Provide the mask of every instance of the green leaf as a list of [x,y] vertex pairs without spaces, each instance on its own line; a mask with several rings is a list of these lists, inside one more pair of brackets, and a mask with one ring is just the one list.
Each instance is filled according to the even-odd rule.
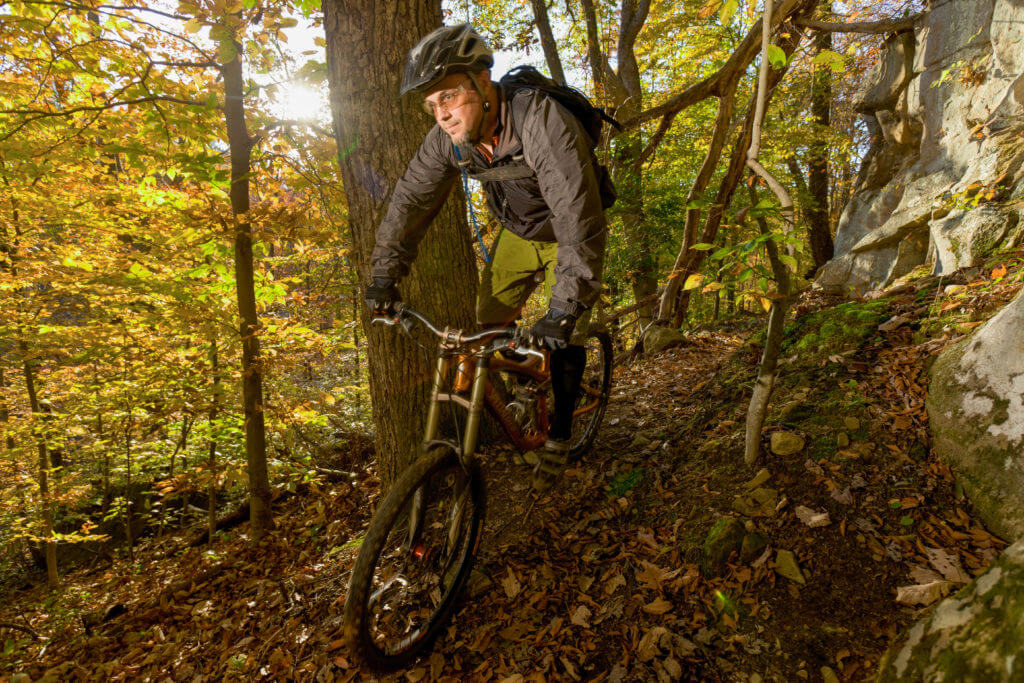
[[198,18],[193,18],[185,23],[184,28],[187,33],[196,33],[200,31],[204,23]]
[[797,259],[785,253],[779,253],[779,260],[794,270],[796,270],[798,266]]
[[779,47],[776,45],[772,44],[768,46],[768,59],[771,66],[776,69],[780,69],[786,66],[787,60],[785,52]]
[[716,245],[709,243],[699,243],[690,247],[694,250],[702,251],[706,251],[714,248]]
[[218,45],[218,61],[222,64],[227,64],[233,61],[237,56],[237,49],[234,40],[230,39],[222,39]]
[[908,527],[913,526],[914,522],[914,518],[908,515],[901,516],[900,522],[899,522],[901,526]]
[[835,73],[842,73],[846,67],[846,61],[843,56],[831,50],[825,49],[818,53],[812,61],[813,65],[818,66],[826,66]]

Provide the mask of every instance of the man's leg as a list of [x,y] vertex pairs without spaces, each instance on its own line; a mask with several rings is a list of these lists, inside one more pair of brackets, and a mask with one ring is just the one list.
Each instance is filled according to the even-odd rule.
[[[581,344],[589,324],[589,310],[577,321],[576,330],[568,347],[551,351],[551,376],[554,407],[548,439],[532,482],[536,490],[543,491],[551,487],[562,473],[568,463],[571,443],[573,414],[586,364],[586,349]],[[544,296],[549,300],[555,280],[554,270],[557,259],[557,245],[553,244],[537,245],[545,266]]]
[[516,320],[530,295],[537,286],[536,274],[544,267],[534,244],[504,229],[500,234],[493,248],[492,260],[483,269],[477,297],[477,321],[483,327],[508,325]]

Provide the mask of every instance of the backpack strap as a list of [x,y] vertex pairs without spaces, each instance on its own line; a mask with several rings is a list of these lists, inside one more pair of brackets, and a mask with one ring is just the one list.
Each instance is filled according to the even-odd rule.
[[492,259],[487,249],[481,232],[477,222],[468,183],[467,172],[467,168],[469,160],[468,155],[465,162],[458,146],[453,144],[455,155],[460,167],[463,183],[465,196],[469,209],[470,215],[475,233],[480,243],[485,263],[490,263]]

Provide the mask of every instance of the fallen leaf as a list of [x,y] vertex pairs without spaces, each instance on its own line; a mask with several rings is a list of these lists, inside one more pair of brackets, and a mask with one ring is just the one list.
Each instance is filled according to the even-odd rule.
[[926,584],[943,580],[942,575],[926,567],[919,565],[914,565],[910,571],[910,578],[919,584]]
[[584,605],[579,605],[571,615],[570,620],[572,624],[585,628],[590,628],[589,618],[591,617],[592,613],[590,609]]
[[831,491],[830,496],[839,503],[846,505],[852,505],[854,501],[853,498],[850,487],[846,487],[840,491],[837,486],[837,488]]
[[647,631],[638,643],[637,650],[638,655],[641,661],[648,661],[660,653],[659,643],[662,637],[669,632],[665,627],[657,626]]
[[514,598],[521,592],[521,585],[517,577],[511,569],[508,575],[502,579],[501,584],[505,593],[510,600]]
[[968,583],[970,579],[963,569],[960,563],[959,558],[951,554],[940,548],[934,548],[925,546],[925,549],[929,562],[934,569],[941,573],[946,580],[956,583]]
[[606,595],[611,595],[621,586],[625,586],[626,582],[625,578],[620,574],[614,574],[605,584],[604,591]]
[[943,581],[936,581],[926,584],[898,587],[897,591],[896,602],[908,606],[928,606],[944,597],[953,586],[953,582]]
[[642,608],[645,612],[656,615],[664,614],[672,608],[672,604],[660,597],[647,604]]
[[807,526],[812,528],[828,526],[831,522],[828,512],[819,513],[812,509],[802,505],[796,507],[795,512],[796,516]]

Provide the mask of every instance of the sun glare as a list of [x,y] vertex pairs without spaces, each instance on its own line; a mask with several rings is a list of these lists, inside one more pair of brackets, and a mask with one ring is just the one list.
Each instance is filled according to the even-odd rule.
[[281,89],[277,97],[276,107],[280,116],[284,119],[291,120],[317,120],[324,105],[321,94],[303,85],[293,85]]

